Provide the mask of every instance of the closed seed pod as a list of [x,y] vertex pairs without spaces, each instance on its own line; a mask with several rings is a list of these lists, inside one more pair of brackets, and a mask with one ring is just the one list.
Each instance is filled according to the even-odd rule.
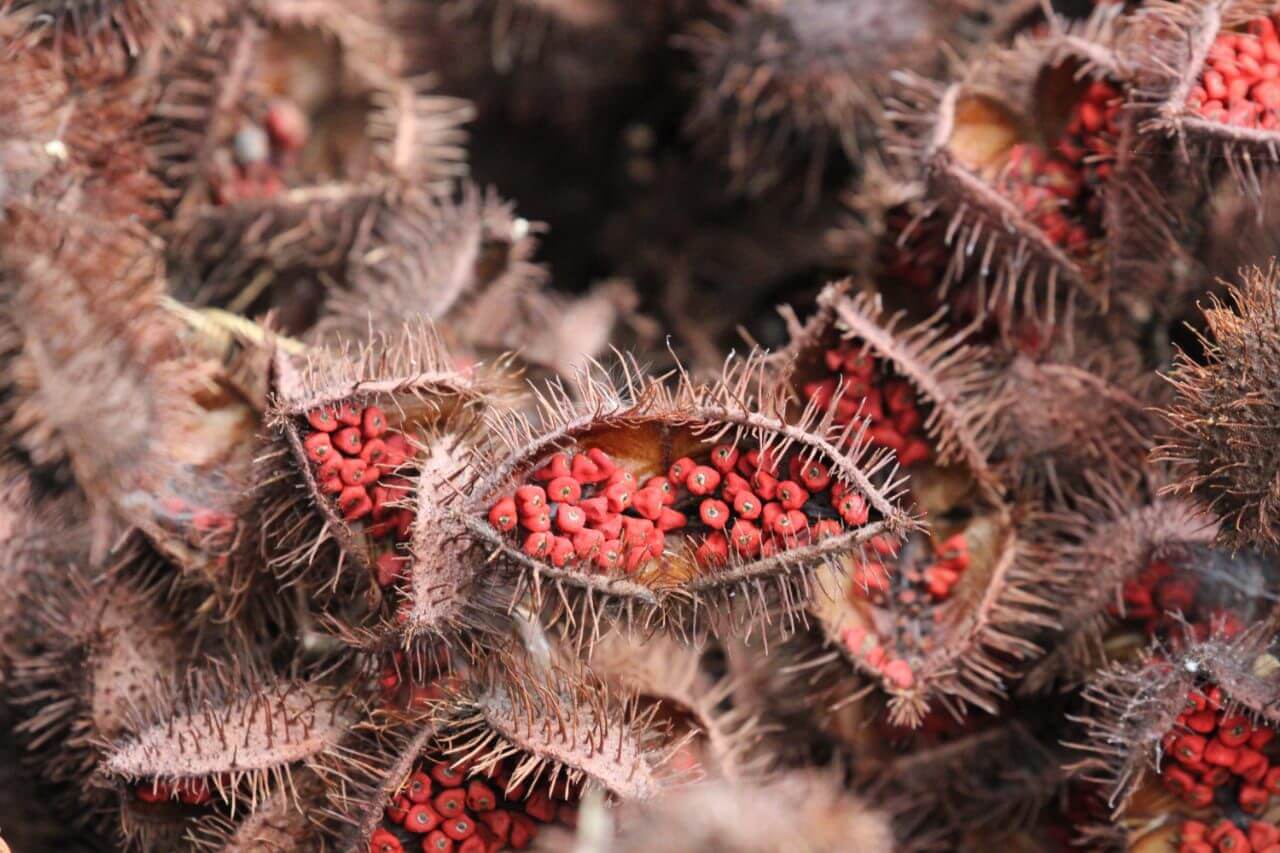
[[942,285],[943,293],[968,275],[975,276],[977,309],[1005,326],[1027,317],[1049,326],[1070,325],[1079,306],[1105,307],[1111,279],[1120,277],[1153,241],[1172,242],[1158,226],[1151,198],[1139,191],[1150,183],[1138,167],[1143,159],[1131,152],[1136,134],[1122,109],[1126,95],[1113,48],[1115,12],[1100,9],[1090,20],[1071,27],[1058,20],[1046,33],[1017,39],[1013,47],[992,49],[974,59],[949,83],[932,82],[911,74],[902,75],[889,108],[903,152],[911,157],[927,186],[927,202],[917,214],[921,219],[937,216],[945,223],[944,241],[954,252]]
[[351,698],[317,681],[285,681],[272,676],[263,679],[229,670],[191,671],[181,685],[166,694],[156,695],[137,709],[125,733],[113,739],[97,772],[118,794],[122,831],[138,847],[166,849],[188,833],[197,838],[212,822],[235,820],[270,804],[273,797],[284,795],[296,811],[299,798],[315,784],[313,777],[354,759],[343,743],[353,719]]
[[1230,304],[1214,298],[1205,310],[1207,333],[1198,339],[1205,352],[1203,362],[1179,352],[1170,376],[1176,398],[1164,412],[1172,431],[1152,457],[1170,463],[1176,481],[1167,487],[1171,493],[1195,496],[1223,519],[1222,536],[1229,545],[1275,550],[1280,544],[1280,528],[1274,520],[1277,497],[1275,443],[1269,439],[1277,403],[1270,377],[1280,364],[1276,333],[1280,304],[1275,295],[1277,272],[1274,265],[1246,272],[1243,284],[1229,290]]
[[221,365],[188,345],[179,321],[165,308],[163,268],[151,244],[136,229],[29,209],[11,209],[2,274],[8,283],[0,310],[10,362],[5,378],[8,392],[2,414],[4,431],[15,448],[42,469],[73,474],[90,501],[95,547],[99,553],[129,528],[138,528],[193,581],[220,596],[230,588],[224,562],[238,531],[234,508],[250,470],[259,418],[250,403],[221,381]]
[[[1251,631],[1230,642],[1214,638],[1169,656],[1158,649],[1140,662],[1114,665],[1098,674],[1083,691],[1088,709],[1077,719],[1081,729],[1070,744],[1080,757],[1066,768],[1076,777],[1101,787],[1110,809],[1110,819],[1082,829],[1081,840],[1091,846],[1121,846],[1132,849],[1160,849],[1159,844],[1176,844],[1180,835],[1191,841],[1197,826],[1211,827],[1219,838],[1238,833],[1242,840],[1259,823],[1276,828],[1274,807],[1268,807],[1269,793],[1257,766],[1264,768],[1275,758],[1275,708],[1277,689],[1275,658],[1258,631]],[[1256,756],[1237,771],[1235,760],[1242,751]]]
[[1037,514],[1008,504],[998,472],[991,464],[992,423],[1004,404],[994,383],[990,353],[966,340],[965,333],[948,334],[939,316],[914,326],[902,326],[903,315],[887,315],[877,298],[851,295],[847,283],[830,286],[819,298],[818,312],[803,326],[791,316],[792,342],[777,356],[780,381],[795,399],[826,407],[852,422],[866,418],[870,440],[893,447],[904,464],[906,499],[930,526],[909,534],[900,547],[885,543],[869,558],[855,559],[831,577],[836,595],[816,600],[812,608],[830,651],[814,661],[868,677],[889,694],[889,719],[896,725],[919,726],[935,701],[959,714],[960,702],[993,712],[1006,683],[1041,653],[1033,636],[1054,623],[1049,571],[1037,558],[1040,546],[1029,536]]
[[[491,591],[517,602],[527,594],[552,625],[561,623],[588,647],[608,621],[668,627],[685,636],[698,636],[725,620],[751,623],[777,612],[788,626],[811,595],[814,572],[850,552],[864,550],[875,536],[892,539],[913,528],[916,522],[897,505],[899,481],[891,453],[870,451],[856,424],[837,425],[832,415],[812,409],[789,421],[780,418],[782,402],[765,386],[758,359],[751,357],[711,385],[699,385],[681,372],[673,385],[644,375],[633,362],[621,362],[618,384],[601,370],[580,372],[572,387],[555,381],[536,394],[540,423],[515,414],[487,413],[483,431],[492,439],[469,456],[467,480],[435,513],[419,514],[414,560],[432,566],[464,564]],[[789,467],[804,463],[823,469],[825,479],[806,489],[787,479]],[[757,489],[782,484],[778,500],[733,502],[753,494],[742,487],[754,477]],[[834,508],[832,486],[861,508],[845,522]],[[818,520],[831,522],[817,532]]]
[[341,782],[330,789],[331,826],[341,849],[353,849],[388,835],[406,843],[438,828],[457,840],[475,834],[503,849],[526,847],[546,824],[574,825],[579,800],[596,793],[618,803],[650,798],[687,779],[691,774],[671,768],[669,759],[685,739],[672,740],[666,728],[653,721],[653,711],[642,711],[632,696],[616,691],[580,669],[544,668],[500,652],[460,687],[450,691],[424,714],[373,722],[368,728],[369,743]]

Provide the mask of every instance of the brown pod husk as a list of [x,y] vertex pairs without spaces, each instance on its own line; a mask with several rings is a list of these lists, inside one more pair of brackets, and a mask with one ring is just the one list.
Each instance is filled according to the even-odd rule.
[[45,556],[45,577],[29,591],[23,603],[30,616],[33,640],[14,657],[11,677],[6,686],[9,700],[22,714],[14,729],[34,770],[58,788],[58,803],[77,825],[114,835],[111,793],[94,783],[92,773],[104,756],[104,743],[125,733],[136,709],[168,687],[173,688],[195,656],[196,636],[172,619],[162,606],[166,590],[158,580],[164,570],[159,561],[134,549],[106,573],[87,567],[84,555]]
[[319,681],[291,681],[222,669],[190,670],[183,682],[136,707],[125,733],[111,740],[97,774],[117,792],[123,834],[142,849],[174,849],[182,838],[191,847],[214,825],[243,818],[252,823],[254,811],[283,795],[297,811],[300,798],[319,783],[314,779],[359,758],[344,743],[355,718],[350,696]]
[[[839,429],[830,416],[811,409],[788,421],[781,417],[785,403],[765,381],[759,359],[752,357],[728,370],[721,382],[696,385],[687,374],[678,373],[674,387],[645,375],[634,362],[620,362],[621,381],[616,382],[602,369],[581,372],[571,387],[555,381],[535,394],[541,421],[536,425],[522,415],[494,412],[483,427],[492,440],[472,453],[462,487],[432,514],[420,513],[415,551],[425,570],[444,571],[444,565],[464,565],[495,594],[517,602],[527,595],[551,625],[559,625],[588,647],[610,622],[667,628],[687,638],[776,615],[790,629],[814,591],[812,579],[820,567],[864,548],[873,537],[897,538],[916,524],[898,504],[900,480],[891,453],[870,453],[856,423]],[[486,516],[556,452],[604,453],[612,472],[638,485],[666,472],[681,457],[707,461],[716,442],[741,452],[771,453],[780,465],[793,451],[796,459],[819,460],[833,479],[866,503],[868,521],[813,543],[797,537],[794,547],[779,547],[772,556],[725,546],[724,563],[701,571],[694,554],[712,535],[697,541],[685,534],[673,548],[664,543],[662,556],[639,556],[632,572],[624,572],[620,562],[596,572],[599,560],[575,558],[556,567],[550,560],[524,553],[520,542],[494,527]]]
[[[488,400],[486,379],[475,371],[457,370],[430,325],[412,322],[394,336],[380,336],[365,347],[310,351],[299,360],[278,351],[272,374],[272,400],[268,420],[274,440],[261,458],[257,484],[250,498],[255,514],[264,520],[261,538],[238,556],[243,561],[265,560],[276,577],[285,584],[301,583],[310,607],[325,613],[340,625],[359,631],[381,624],[393,636],[400,632],[389,611],[398,598],[389,579],[378,588],[376,565],[380,556],[408,559],[410,499],[422,480],[447,489],[447,480],[435,483],[436,463],[453,455],[475,420],[474,408]],[[367,471],[377,467],[381,476],[364,487],[371,505],[375,488],[387,488],[385,505],[388,515],[376,520],[371,510],[357,518],[337,504],[341,495],[322,492],[321,467],[309,458],[305,442],[323,431],[312,428],[307,416],[328,409],[333,412],[348,406],[361,413],[367,408],[381,410],[388,440],[395,435],[405,447],[386,463],[368,462]],[[389,516],[406,513],[396,532],[386,528]]]
[[[1133,154],[1136,138],[1130,117],[1120,114],[1105,169],[1089,179],[1099,186],[1081,186],[1096,157],[1075,142],[1069,120],[1095,81],[1115,88],[1114,102],[1123,96],[1123,82],[1114,48],[1116,11],[1102,6],[1089,20],[1072,25],[1055,18],[1045,32],[1017,39],[1011,48],[995,48],[975,58],[949,83],[930,81],[910,73],[901,75],[888,111],[897,128],[898,145],[926,181],[928,202],[917,212],[918,219],[940,216],[945,224],[944,239],[954,252],[941,285],[942,294],[971,277],[979,316],[990,314],[1005,328],[1022,318],[1069,328],[1079,307],[1105,307],[1112,282],[1124,285],[1127,271],[1149,254],[1152,245],[1173,245],[1145,191],[1151,180],[1140,170],[1146,158]],[[1066,146],[1081,149],[1065,159]],[[1021,173],[1030,168],[1032,181]]]
[[1271,378],[1280,365],[1276,328],[1280,320],[1280,302],[1276,298],[1277,271],[1273,263],[1264,270],[1255,268],[1245,273],[1243,284],[1229,289],[1230,304],[1213,297],[1205,311],[1207,332],[1197,338],[1205,353],[1202,361],[1180,352],[1169,377],[1176,397],[1164,414],[1173,430],[1153,452],[1153,458],[1170,463],[1176,481],[1166,488],[1173,494],[1194,495],[1223,519],[1222,537],[1234,547],[1258,547],[1273,551],[1280,547],[1280,527],[1275,520],[1280,490],[1276,476],[1280,463],[1275,456],[1277,444],[1271,438],[1277,403]]
[[40,468],[72,473],[89,498],[96,553],[100,554],[132,526],[138,528],[193,581],[220,596],[226,591],[225,558],[239,530],[234,506],[249,472],[259,418],[252,405],[222,381],[221,365],[189,347],[174,316],[165,307],[163,268],[153,245],[133,228],[30,209],[10,208],[2,274],[8,283],[0,310],[10,365],[5,377],[8,392],[2,412],[3,430],[14,446]]
[[695,64],[695,99],[685,122],[685,132],[696,140],[703,153],[721,161],[731,177],[731,191],[755,198],[793,179],[802,186],[805,199],[812,203],[822,190],[824,176],[836,161],[857,162],[864,148],[874,147],[874,128],[879,115],[878,90],[886,81],[886,70],[901,65],[926,72],[939,66],[938,42],[950,36],[962,10],[960,3],[911,1],[905,3],[827,2],[823,0],[751,0],[745,4],[711,3],[714,16],[692,22],[680,37],[679,45],[691,54]]
[[[1073,495],[1069,509],[1060,510],[1050,522],[1053,535],[1047,558],[1057,566],[1061,581],[1075,591],[1066,602],[1060,621],[1065,630],[1053,639],[1048,655],[1028,674],[1021,689],[1039,692],[1057,681],[1064,687],[1078,685],[1107,663],[1129,659],[1147,648],[1152,638],[1176,642],[1195,624],[1210,627],[1205,612],[1229,614],[1242,625],[1251,624],[1276,610],[1269,590],[1274,584],[1271,567],[1248,554],[1230,554],[1212,547],[1218,535],[1219,522],[1201,505],[1180,497],[1158,497],[1158,476],[1089,477],[1089,491]],[[1188,586],[1197,594],[1187,601],[1170,597]],[[1156,600],[1133,599],[1135,584]],[[1171,611],[1188,621],[1177,624]]]
[[707,780],[655,800],[621,807],[613,820],[583,820],[576,836],[559,835],[547,848],[556,851],[636,853],[656,849],[677,853],[747,851],[793,850],[804,853],[833,853],[850,850],[878,853],[901,849],[885,814],[843,788],[836,773],[817,770],[797,770],[762,781]]
[[[1231,804],[1211,802],[1207,807],[1192,807],[1165,788],[1164,775],[1178,767],[1168,739],[1193,732],[1178,719],[1183,712],[1195,712],[1191,694],[1209,698],[1211,687],[1221,690],[1219,714],[1240,715],[1252,725],[1276,726],[1275,708],[1280,689],[1275,658],[1261,630],[1253,630],[1230,642],[1214,638],[1167,657],[1158,650],[1138,663],[1116,664],[1098,674],[1083,691],[1088,710],[1075,720],[1082,726],[1071,746],[1081,757],[1066,768],[1077,778],[1100,787],[1111,810],[1109,821],[1082,828],[1080,841],[1093,848],[1164,849],[1159,845],[1175,845],[1182,820],[1198,819],[1214,826],[1220,818],[1232,819],[1242,814]],[[1274,816],[1273,808],[1257,818]]]
[[1141,132],[1152,139],[1173,140],[1174,149],[1191,174],[1209,178],[1226,173],[1255,199],[1260,195],[1259,175],[1280,160],[1280,131],[1243,126],[1201,116],[1188,103],[1188,98],[1206,68],[1206,61],[1219,34],[1243,30],[1248,21],[1276,14],[1276,4],[1267,0],[1193,0],[1183,3],[1157,0],[1146,4],[1132,16],[1121,43],[1123,62],[1132,84],[1133,96],[1143,115]]
[[[847,283],[829,287],[819,298],[819,310],[804,326],[791,316],[792,343],[775,358],[782,369],[779,378],[794,398],[810,397],[810,406],[823,399],[821,383],[844,383],[849,376],[831,367],[827,357],[836,352],[843,364],[855,357],[869,372],[848,394],[853,420],[865,415],[878,424],[902,422],[903,407],[890,420],[880,408],[894,390],[910,395],[919,438],[896,437],[925,444],[929,452],[905,467],[907,495],[934,527],[909,535],[903,546],[838,568],[828,579],[837,594],[816,601],[812,608],[830,651],[822,660],[867,676],[890,693],[890,718],[898,724],[918,725],[936,700],[960,713],[956,699],[993,712],[1006,680],[1041,652],[1029,637],[1053,624],[1044,568],[1037,561],[1038,546],[1027,537],[1035,515],[1010,506],[1001,495],[1002,483],[991,463],[991,423],[1001,408],[1003,398],[993,395],[989,352],[966,341],[965,333],[948,334],[939,317],[905,328],[902,315],[888,315],[875,297],[850,295]],[[966,548],[965,568],[954,572],[955,594],[926,592],[937,567],[924,565],[929,553],[950,546],[958,539]],[[835,411],[844,400],[835,397],[828,405]]]
[[384,813],[403,795],[416,768],[425,773],[437,764],[461,774],[458,785],[481,780],[500,796],[507,809],[521,809],[538,791],[573,806],[582,795],[600,794],[619,802],[647,799],[686,781],[691,775],[671,766],[670,757],[681,748],[685,738],[672,738],[669,727],[654,721],[654,710],[644,711],[633,695],[613,689],[581,668],[546,667],[499,651],[459,687],[450,689],[424,712],[374,721],[364,728],[368,740],[359,758],[329,791],[330,828],[341,850],[365,846],[376,830],[399,832]]
[[307,812],[307,804],[316,800],[319,783],[307,771],[295,770],[293,784],[300,790],[297,800],[287,791],[278,791],[254,806],[252,811],[237,820],[220,815],[211,815],[196,822],[188,831],[184,841],[189,842],[194,850],[212,853],[298,853],[305,850],[325,850],[324,837],[319,821]]

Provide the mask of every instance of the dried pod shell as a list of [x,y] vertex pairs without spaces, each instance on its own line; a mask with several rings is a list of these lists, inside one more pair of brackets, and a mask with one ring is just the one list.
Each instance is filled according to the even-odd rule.
[[1180,352],[1169,377],[1177,397],[1164,414],[1174,431],[1153,454],[1154,458],[1171,463],[1177,482],[1167,487],[1171,493],[1195,495],[1223,519],[1223,539],[1236,546],[1253,546],[1274,550],[1280,545],[1280,527],[1275,520],[1280,491],[1275,473],[1280,467],[1270,435],[1280,401],[1274,396],[1272,377],[1280,362],[1276,329],[1280,319],[1280,301],[1276,297],[1277,269],[1273,266],[1247,271],[1243,284],[1230,290],[1230,305],[1214,298],[1204,312],[1209,332],[1198,339],[1206,353],[1203,362]]
[[[622,381],[616,383],[603,371],[581,371],[571,389],[556,381],[536,394],[541,423],[497,411],[485,420],[485,431],[493,440],[476,450],[468,466],[470,480],[433,515],[419,515],[414,571],[435,576],[462,560],[483,583],[505,589],[514,602],[527,594],[553,625],[563,619],[568,630],[590,646],[608,619],[668,626],[685,635],[700,635],[722,619],[753,621],[777,610],[788,624],[812,594],[811,578],[819,567],[865,547],[873,537],[895,538],[916,524],[898,504],[900,482],[890,453],[869,453],[857,423],[838,428],[830,414],[811,410],[789,421],[780,417],[785,400],[775,397],[764,381],[758,359],[752,357],[729,371],[721,382],[701,386],[681,372],[674,387],[646,375],[633,363],[621,362]],[[785,476],[786,460],[813,462],[866,510],[866,517],[815,541],[799,532],[767,551],[762,540],[730,548],[714,528],[727,526],[727,503],[715,500],[722,478],[709,467],[714,444],[726,458],[759,459]],[[598,542],[587,556],[553,558],[527,552],[530,542],[495,527],[491,513],[556,453],[580,455],[582,467],[595,452],[605,465],[588,485],[598,492],[602,536],[662,535],[661,555],[648,537],[642,554],[634,540],[632,569],[625,572],[621,548]],[[666,504],[647,508],[661,522],[661,510],[672,512],[672,544],[655,521],[628,517],[626,535],[611,530],[630,506],[631,483],[640,488],[676,467],[700,464],[704,473],[697,489],[669,483],[672,501],[686,500],[688,516]],[[716,518],[694,519],[704,496]],[[808,528],[798,508],[797,516],[782,523]],[[605,505],[607,490],[614,489],[615,504]],[[763,396],[752,403],[754,388]]]

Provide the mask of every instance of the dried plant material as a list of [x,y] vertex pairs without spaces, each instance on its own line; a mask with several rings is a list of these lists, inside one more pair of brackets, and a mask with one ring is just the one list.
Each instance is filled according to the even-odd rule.
[[[729,612],[754,619],[776,610],[789,621],[811,596],[813,573],[850,550],[862,551],[878,536],[888,542],[914,527],[915,522],[898,504],[900,481],[890,453],[870,451],[858,424],[837,425],[832,414],[811,406],[790,422],[780,417],[783,402],[764,383],[757,358],[733,367],[714,385],[699,385],[682,373],[674,388],[644,375],[634,363],[622,362],[620,383],[600,369],[580,372],[573,390],[554,382],[538,394],[539,424],[518,415],[487,417],[484,430],[492,439],[471,457],[457,497],[446,500],[434,515],[420,515],[417,561],[470,566],[473,572],[510,587],[513,602],[526,595],[589,645],[601,632],[603,618],[669,626],[696,636],[711,627],[708,617],[737,597]],[[807,488],[799,484],[801,469],[812,469]],[[768,492],[770,508],[752,489]]]
[[[1274,753],[1276,682],[1273,672],[1258,667],[1271,653],[1254,631],[1233,642],[1210,640],[1167,658],[1160,654],[1136,664],[1114,666],[1100,674],[1083,693],[1090,706],[1077,747],[1082,756],[1070,769],[1084,780],[1101,786],[1111,810],[1110,821],[1086,830],[1089,843],[1137,845],[1195,841],[1197,836],[1231,837],[1238,846],[1277,830],[1267,779],[1269,756]],[[1240,753],[1248,753],[1249,762],[1238,763]]]
[[1230,289],[1230,305],[1214,298],[1205,312],[1208,333],[1199,339],[1207,356],[1204,364],[1180,353],[1171,377],[1177,400],[1165,414],[1174,430],[1167,443],[1156,449],[1154,457],[1171,462],[1178,480],[1169,491],[1196,495],[1224,519],[1222,534],[1230,543],[1274,549],[1280,544],[1280,529],[1272,519],[1275,513],[1277,463],[1268,455],[1277,444],[1268,437],[1275,421],[1269,410],[1278,403],[1272,397],[1269,377],[1277,358],[1274,341],[1280,310],[1276,298],[1277,273],[1273,265],[1264,270],[1256,268],[1247,273],[1242,285]]
[[832,772],[796,771],[765,782],[706,781],[652,801],[620,808],[615,816],[600,814],[589,823],[584,813],[576,838],[559,838],[550,849],[601,853],[606,850],[620,853],[656,849],[671,851],[768,851],[785,849],[813,853],[844,850],[876,852],[899,849],[885,815],[842,788]]

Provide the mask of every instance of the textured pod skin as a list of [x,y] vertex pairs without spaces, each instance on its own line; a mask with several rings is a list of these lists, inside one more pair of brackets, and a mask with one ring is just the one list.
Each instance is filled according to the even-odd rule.
[[1239,548],[1252,546],[1275,550],[1280,544],[1280,528],[1275,521],[1277,460],[1273,457],[1274,443],[1258,438],[1269,431],[1276,400],[1271,392],[1270,377],[1280,362],[1275,330],[1280,308],[1275,297],[1276,270],[1272,267],[1247,272],[1243,284],[1230,290],[1230,304],[1214,299],[1205,310],[1208,332],[1201,340],[1207,357],[1204,364],[1180,353],[1171,376],[1176,399],[1165,413],[1173,430],[1167,441],[1153,452],[1154,458],[1171,463],[1177,481],[1169,486],[1170,492],[1195,495],[1224,518],[1223,539]]

